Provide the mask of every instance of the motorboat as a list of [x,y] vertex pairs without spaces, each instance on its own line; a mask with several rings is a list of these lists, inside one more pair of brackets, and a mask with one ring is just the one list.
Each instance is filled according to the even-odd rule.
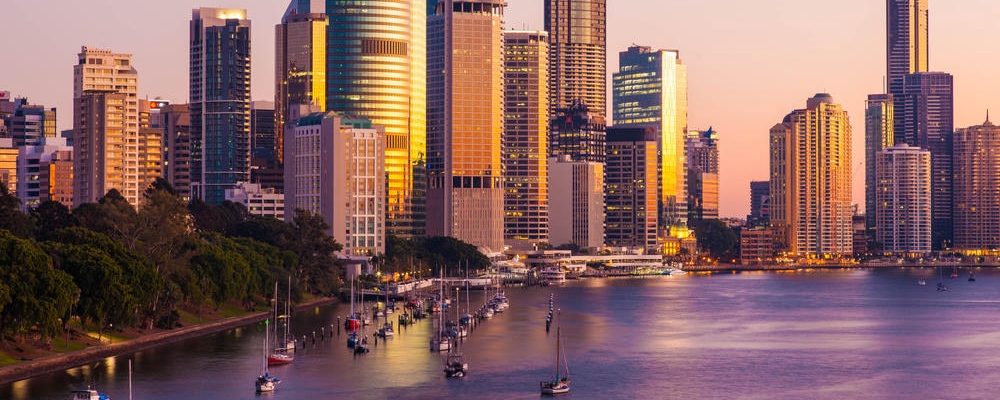
[[566,274],[560,267],[556,266],[547,266],[541,269],[539,274],[541,282],[549,284],[562,284],[566,283]]
[[71,392],[71,400],[111,400],[108,396],[100,393],[96,390],[92,388],[89,388],[84,390],[76,390]]

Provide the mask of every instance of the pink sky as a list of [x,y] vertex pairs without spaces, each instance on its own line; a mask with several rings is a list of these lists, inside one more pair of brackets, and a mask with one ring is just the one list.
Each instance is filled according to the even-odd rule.
[[[721,216],[742,217],[749,212],[749,181],[767,179],[767,130],[792,109],[804,107],[805,100],[817,92],[828,92],[849,111],[853,128],[854,180],[853,199],[863,205],[864,193],[863,145],[864,137],[863,107],[867,94],[880,92],[885,68],[885,2],[881,0],[841,0],[834,2],[788,0],[608,0],[608,74],[617,71],[617,54],[633,43],[657,48],[678,49],[689,70],[689,126],[698,130],[712,126],[720,133],[721,159]],[[0,27],[4,27],[0,50],[0,89],[59,110],[59,129],[71,129],[72,67],[83,44],[131,54],[140,74],[139,96],[167,98],[175,102],[187,102],[187,33],[192,7],[245,7],[252,22],[252,91],[254,100],[273,100],[273,47],[274,27],[289,2],[256,0],[212,2],[188,0],[153,1],[149,0],[0,0]],[[1000,93],[1000,81],[995,73],[1000,56],[994,51],[1000,32],[1000,1],[992,0],[930,1],[930,69],[955,74],[956,128],[982,123],[988,108],[999,110],[1000,100],[989,93]],[[508,0],[507,27],[514,29],[542,29],[542,0]]]

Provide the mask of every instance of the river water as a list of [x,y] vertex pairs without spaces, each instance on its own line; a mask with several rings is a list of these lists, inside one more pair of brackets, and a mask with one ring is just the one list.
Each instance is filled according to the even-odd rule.
[[[128,399],[128,359],[133,359],[133,399],[416,399],[453,398],[510,399],[538,397],[538,381],[551,377],[555,368],[555,326],[547,333],[544,322],[550,294],[554,296],[572,380],[571,398],[865,399],[996,399],[1000,369],[1000,271],[976,270],[977,282],[969,282],[966,268],[958,279],[943,278],[950,290],[936,291],[937,270],[930,268],[902,269],[810,270],[629,278],[584,279],[557,286],[507,289],[511,309],[477,326],[462,344],[471,372],[464,378],[444,378],[442,355],[428,350],[432,322],[427,318],[372,347],[370,354],[356,356],[345,347],[346,333],[335,334],[297,351],[294,364],[270,368],[283,381],[274,393],[255,395],[252,382],[261,369],[263,334],[258,324],[107,360],[100,363],[0,386],[0,399],[67,399],[69,391],[91,383],[114,400]],[[336,323],[336,316],[348,313],[346,304],[319,308],[295,315],[293,327],[299,337]],[[472,304],[481,303],[485,293],[472,291]]]

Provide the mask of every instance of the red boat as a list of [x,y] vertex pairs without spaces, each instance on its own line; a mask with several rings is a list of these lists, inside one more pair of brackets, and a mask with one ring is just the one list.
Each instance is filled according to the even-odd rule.
[[344,324],[344,328],[349,332],[359,329],[361,326],[361,321],[353,315],[348,317]]
[[294,357],[286,352],[274,352],[268,356],[267,361],[268,365],[280,365],[289,364],[294,361]]

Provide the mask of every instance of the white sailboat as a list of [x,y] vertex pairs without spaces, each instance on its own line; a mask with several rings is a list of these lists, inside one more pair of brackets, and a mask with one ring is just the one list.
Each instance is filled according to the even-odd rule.
[[[268,326],[269,324],[269,320],[265,320],[265,331],[263,347],[262,367],[263,371],[255,380],[255,389],[257,393],[266,392],[271,392],[275,390],[276,386],[280,383],[280,379],[274,377],[269,374],[268,365],[268,361],[270,349],[269,340],[270,330]],[[277,283],[275,283],[275,297],[277,290]]]
[[[443,307],[437,314],[438,320],[438,324],[435,335],[430,342],[430,351],[448,351],[451,347],[451,338],[444,334],[444,318],[445,311]],[[444,302],[443,279],[443,270],[439,282],[439,295],[442,303]]]
[[[565,361],[565,356],[561,351],[561,332],[559,327],[557,327],[556,365],[555,375],[552,380],[540,382],[540,390],[542,395],[550,395],[568,393],[570,389],[570,377],[568,365]],[[564,375],[561,373],[565,371]]]

